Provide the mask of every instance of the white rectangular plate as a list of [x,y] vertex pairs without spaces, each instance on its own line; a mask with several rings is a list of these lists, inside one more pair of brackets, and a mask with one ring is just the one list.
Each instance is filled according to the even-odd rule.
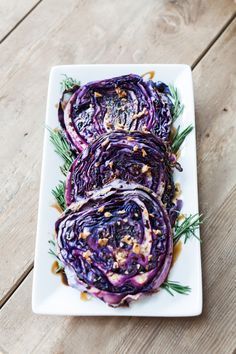
[[[33,286],[32,307],[35,313],[44,314],[90,316],[148,316],[152,317],[161,316],[169,317],[178,316],[195,316],[200,314],[202,310],[202,287],[200,242],[192,237],[183,247],[180,255],[170,272],[169,279],[191,287],[191,293],[187,295],[176,294],[172,297],[164,290],[136,302],[131,303],[130,308],[111,308],[101,301],[93,298],[88,301],[80,300],[80,292],[62,284],[60,276],[52,275],[51,268],[54,260],[48,252],[49,247],[48,240],[53,238],[55,220],[60,216],[53,206],[54,200],[51,191],[62,177],[59,168],[61,160],[54,151],[54,147],[49,141],[49,132],[45,130],[38,219]],[[64,74],[79,80],[83,84],[91,81],[105,79],[132,73],[141,75],[150,71],[155,71],[154,81],[160,80],[168,84],[173,84],[178,88],[184,108],[184,112],[177,122],[183,129],[191,123],[195,128],[194,104],[191,69],[186,65],[160,65],[156,64],[132,65],[124,65],[70,65],[53,67],[50,74],[46,118],[46,126],[54,128],[59,126],[57,115],[57,104],[61,95],[60,83]],[[182,191],[181,198],[183,202],[182,212],[187,215],[198,213],[197,171],[196,164],[196,143],[194,130],[186,139],[181,149],[180,162],[183,168],[183,173],[176,172],[174,176],[176,182],[180,182]]]

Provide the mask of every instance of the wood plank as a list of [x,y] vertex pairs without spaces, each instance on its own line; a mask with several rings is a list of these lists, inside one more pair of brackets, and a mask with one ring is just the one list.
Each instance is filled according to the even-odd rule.
[[20,21],[41,1],[35,0],[26,0],[22,1],[14,0],[9,1],[5,0],[0,1],[0,19],[1,17],[0,26],[0,42],[8,33],[12,31],[13,28],[18,25]]
[[[234,290],[235,258],[234,252],[236,220],[236,183],[235,178],[236,156],[236,124],[234,114],[236,108],[235,91],[235,82],[236,70],[234,60],[236,53],[235,37],[236,31],[236,21],[234,21],[224,34],[194,70],[194,78],[196,102],[199,173],[199,189],[201,205],[201,210],[207,217],[201,231],[204,241],[202,246],[204,291],[204,311],[201,317],[195,318],[170,319],[134,318],[83,318],[40,316],[34,315],[31,311],[31,289],[32,273],[17,290],[3,308],[0,315],[0,347],[3,352],[18,353],[22,350],[26,353],[142,353],[214,353],[226,354],[233,353],[236,347],[235,315],[236,311]],[[20,326],[16,319],[21,319]]]
[[38,199],[38,194],[47,85],[49,69],[53,65],[62,63],[131,62],[183,62],[193,64],[199,56],[229,19],[231,18],[234,8],[231,0],[215,0],[187,2],[159,1],[152,0],[144,3],[144,0],[131,0],[120,5],[119,1],[102,0],[101,2],[68,0],[65,5],[63,0],[45,0],[26,19],[1,46],[0,65],[1,86],[0,103],[1,107],[0,156],[1,161],[0,192],[0,206],[1,240],[5,247],[0,249],[1,274],[0,283],[0,300],[3,302],[17,285],[22,277],[32,267],[34,248]]

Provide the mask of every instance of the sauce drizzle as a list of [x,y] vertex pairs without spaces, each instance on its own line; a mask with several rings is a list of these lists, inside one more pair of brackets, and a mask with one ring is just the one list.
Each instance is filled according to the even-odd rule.
[[87,292],[83,291],[85,292],[81,292],[80,295],[80,299],[83,301],[88,301],[89,299]]
[[155,75],[155,71],[149,71],[145,73],[140,76],[144,78],[146,76],[148,76],[148,79],[151,80],[153,79]]
[[59,267],[58,261],[54,261],[52,265],[51,270],[54,275],[59,275],[61,277],[61,281],[64,285],[68,286],[68,283],[66,275],[63,269],[62,269],[58,271],[57,270]]
[[182,240],[178,241],[176,245],[174,247],[173,253],[172,266],[173,266],[179,257],[180,254],[182,250],[182,241],[180,241]]
[[59,205],[58,203],[55,203],[50,206],[55,209],[61,214],[63,213],[63,211]]

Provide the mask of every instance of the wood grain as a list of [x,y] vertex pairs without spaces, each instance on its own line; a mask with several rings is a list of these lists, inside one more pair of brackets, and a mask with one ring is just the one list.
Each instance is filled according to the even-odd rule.
[[[26,279],[3,308],[0,317],[0,347],[4,353],[8,352],[12,354],[21,352],[28,353],[129,353],[175,353],[228,354],[233,353],[236,347],[236,332],[235,325],[236,315],[234,276],[236,268],[234,251],[236,220],[236,183],[235,179],[236,157],[236,124],[234,114],[236,108],[235,91],[235,83],[236,69],[234,60],[236,53],[236,21],[234,21],[194,70],[194,79],[197,121],[198,160],[199,168],[199,189],[201,210],[207,218],[200,232],[204,240],[202,248],[204,291],[204,312],[199,318],[173,319],[129,318],[81,318],[38,316],[31,313],[31,288],[32,274]],[[21,325],[15,319],[20,319]]]
[[12,31],[13,28],[19,24],[22,20],[40,1],[34,0],[26,0],[22,1],[14,0],[2,0],[0,3],[0,42],[8,33]]
[[1,45],[0,66],[1,87],[0,100],[1,109],[0,152],[1,167],[0,186],[0,209],[1,239],[4,246],[0,250],[0,265],[1,269],[0,286],[0,303],[4,302],[31,268],[33,260],[38,200],[38,194],[47,85],[49,69],[52,65],[67,63],[88,63],[107,62],[120,63],[153,62],[194,63],[209,44],[232,16],[234,6],[231,0],[183,1],[130,0],[120,5],[120,1],[103,0],[96,2],[92,0],[84,1],[67,0],[66,6],[64,0],[44,0]]

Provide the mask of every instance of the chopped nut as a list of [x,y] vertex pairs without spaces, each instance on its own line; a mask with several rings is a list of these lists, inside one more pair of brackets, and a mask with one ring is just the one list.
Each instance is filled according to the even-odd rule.
[[120,123],[117,123],[116,127],[119,129],[124,129],[124,125]]
[[150,213],[149,216],[153,218],[155,217],[154,214]]
[[142,155],[143,157],[147,156],[147,155],[146,151],[142,148]]
[[145,125],[142,126],[142,130],[144,133],[148,133],[147,126]]
[[177,219],[179,220],[177,221],[185,220],[186,218],[186,216],[184,214],[180,213]]
[[135,119],[140,118],[144,115],[146,115],[147,110],[145,107],[143,110],[133,115],[132,119],[134,120]]
[[99,239],[98,242],[99,246],[106,246],[108,242],[108,238],[102,238],[104,239]]
[[143,165],[141,172],[144,173],[148,172],[150,168],[151,167],[147,165]]
[[117,221],[117,225],[119,226],[121,224],[120,221]]
[[118,86],[115,90],[116,92],[119,97],[119,98],[123,98],[127,97],[127,93],[119,87]]
[[95,164],[95,167],[99,167],[100,165],[99,161],[98,163],[97,161]]
[[112,161],[108,163],[109,167],[112,169],[114,162]]
[[125,218],[123,219],[126,224],[128,222],[128,218]]
[[139,264],[137,264],[136,268],[137,266],[137,269],[140,269],[141,265]]
[[113,215],[109,212],[105,212],[104,215],[106,218],[111,217]]
[[128,141],[134,141],[135,139],[133,137],[129,136],[127,138]]
[[119,267],[118,262],[114,262],[113,264],[113,268],[116,269]]
[[139,149],[138,145],[135,145],[133,148],[134,153],[135,152]]
[[138,217],[140,215],[138,213],[134,213],[135,217]]
[[181,190],[180,183],[176,182],[178,183],[175,183],[175,195],[176,197],[180,195],[181,194]]
[[89,263],[91,260],[90,256],[92,255],[92,254],[90,250],[85,251],[87,252],[83,252],[83,256]]
[[103,212],[105,208],[106,207],[102,206],[98,208],[98,212]]
[[105,139],[103,143],[102,142],[101,146],[104,147],[109,144],[109,139],[107,139],[109,138]]
[[148,260],[149,262],[152,258],[152,255],[148,255]]
[[125,214],[127,212],[125,210],[121,210],[116,213],[120,214]]
[[102,93],[101,95],[99,92],[94,92],[95,97],[102,97]]
[[109,128],[113,127],[112,126],[112,122],[109,120],[106,121],[106,126]]
[[79,235],[79,238],[84,239],[86,239],[90,234],[90,232],[88,231],[83,231],[85,232],[81,232]]
[[155,229],[153,229],[153,233],[156,235],[161,235],[162,234],[161,230]]
[[133,240],[130,235],[126,235],[120,240],[123,242],[130,245],[133,244]]
[[132,249],[134,253],[139,254],[140,252],[140,245],[136,243],[137,244],[134,244]]
[[116,255],[115,257],[119,264],[125,263],[126,259],[126,252],[119,251]]

